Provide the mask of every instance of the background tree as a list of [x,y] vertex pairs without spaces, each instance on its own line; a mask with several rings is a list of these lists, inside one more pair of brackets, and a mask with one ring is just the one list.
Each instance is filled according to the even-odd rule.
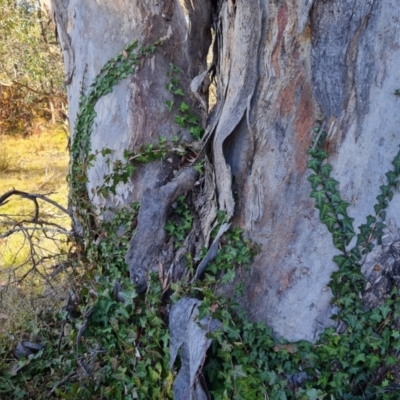
[[66,105],[66,97],[63,86],[62,58],[56,41],[54,25],[47,13],[42,11],[39,2],[33,0],[19,1],[1,0],[0,5],[0,106],[1,118],[0,133],[19,133],[23,130],[30,134],[34,118],[43,118],[54,123],[58,120],[63,119]]

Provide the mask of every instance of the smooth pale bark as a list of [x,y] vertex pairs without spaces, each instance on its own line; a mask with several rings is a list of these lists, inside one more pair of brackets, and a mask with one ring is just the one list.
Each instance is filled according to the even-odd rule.
[[[331,294],[326,285],[335,266],[331,259],[336,253],[330,234],[320,222],[313,200],[309,198],[311,188],[307,178],[307,150],[310,145],[316,120],[323,121],[328,132],[329,161],[334,167],[333,176],[339,181],[342,197],[353,206],[349,211],[358,227],[373,210],[373,205],[400,144],[398,102],[393,93],[400,85],[398,20],[400,16],[400,4],[394,0],[269,1],[265,0],[186,1],[189,24],[176,1],[157,1],[99,0],[95,2],[64,0],[53,4],[66,62],[66,71],[73,76],[68,87],[70,118],[73,130],[82,83],[86,91],[101,67],[134,39],[145,45],[164,38],[165,46],[143,62],[137,73],[121,82],[96,105],[97,115],[92,136],[92,149],[113,148],[113,160],[122,158],[123,149],[133,149],[144,143],[156,142],[159,135],[171,139],[176,133],[185,140],[189,137],[175,125],[164,104],[173,96],[165,89],[169,62],[182,68],[181,81],[191,103],[204,118],[204,111],[189,90],[191,80],[206,70],[206,55],[210,39],[211,5],[217,6],[216,30],[219,57],[217,66],[218,100],[207,131],[211,138],[211,160],[216,173],[210,181],[215,182],[218,203],[261,249],[250,269],[243,304],[254,319],[265,321],[279,334],[291,340],[306,339],[315,340],[318,333],[329,324]],[[141,168],[127,185],[119,185],[118,193],[107,202],[118,206],[141,200],[143,193],[161,188],[160,162]],[[89,173],[88,193],[100,183],[108,169],[101,156]],[[387,212],[396,227],[400,209],[399,198],[396,194]],[[93,197],[94,206],[105,203],[104,199]]]

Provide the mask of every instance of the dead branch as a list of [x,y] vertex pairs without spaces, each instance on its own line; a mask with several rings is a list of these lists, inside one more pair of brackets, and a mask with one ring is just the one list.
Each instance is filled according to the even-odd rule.
[[52,200],[44,195],[38,194],[33,194],[17,190],[13,188],[13,189],[3,194],[0,198],[0,207],[8,202],[7,199],[12,196],[15,195],[28,199],[34,202],[35,206],[35,216],[33,220],[35,223],[37,218],[36,216],[38,212],[38,208],[37,199],[47,202],[51,204],[69,216],[72,214],[65,208],[53,200]]
[[[44,218],[40,208],[39,200],[46,202],[60,210],[66,215],[70,216],[70,212],[55,201],[48,198],[48,194],[44,195],[40,194],[33,194],[13,189],[0,196],[0,207],[6,204],[12,196],[18,196],[32,201],[34,205],[33,217],[26,215],[18,215],[0,214],[2,230],[0,234],[0,240],[5,240],[6,247],[8,238],[15,234],[22,235],[23,239],[22,243],[16,249],[12,251],[11,258],[8,263],[11,267],[4,271],[9,277],[7,286],[16,285],[20,284],[30,275],[34,274],[38,276],[45,282],[51,286],[50,280],[55,276],[47,273],[48,269],[54,267],[55,263],[51,260],[57,260],[56,264],[62,263],[65,253],[61,260],[59,255],[62,255],[62,245],[65,236],[70,236],[74,233],[66,227],[54,222],[48,221]],[[53,241],[54,246],[49,246],[47,240]],[[24,249],[28,250],[26,255],[21,251]]]
[[[74,233],[71,231],[59,230],[42,227],[24,227],[22,228],[16,228],[6,232],[6,233],[0,235],[0,239],[6,238],[14,233],[18,232],[37,231],[43,231],[43,233],[48,232],[67,235],[71,235]],[[46,236],[46,238],[50,239],[51,238]]]
[[[53,222],[43,220],[39,219],[36,223],[36,225],[47,226],[53,227],[61,233],[68,234],[66,235],[72,234],[72,231],[65,231],[65,228],[60,225]],[[13,215],[0,214],[0,218],[1,217],[9,218],[12,220],[10,221],[12,222],[2,221],[2,225],[15,227],[21,224],[32,223],[32,221],[26,220],[20,220],[17,222],[11,219],[10,217]],[[15,216],[20,217],[20,215],[14,215],[15,218]],[[36,228],[39,229],[43,229],[41,228]],[[47,228],[42,228],[45,229]]]

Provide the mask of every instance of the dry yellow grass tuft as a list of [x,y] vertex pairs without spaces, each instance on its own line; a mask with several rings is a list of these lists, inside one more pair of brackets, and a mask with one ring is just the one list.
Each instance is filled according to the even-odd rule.
[[[69,155],[67,149],[67,135],[62,129],[55,127],[43,128],[42,134],[26,137],[15,137],[5,136],[1,137],[2,149],[2,156],[0,156],[0,195],[14,188],[24,192],[45,194],[51,199],[65,207],[67,206],[67,187],[66,178],[68,170]],[[7,203],[0,207],[0,216],[3,226],[0,225],[0,235],[4,230],[7,223],[7,216],[11,216],[15,219],[27,219],[32,218],[34,209],[32,201],[14,196]],[[27,250],[19,248],[25,239],[22,235],[14,236],[6,239],[0,239],[0,271],[5,268],[15,266]],[[54,207],[48,204],[41,204],[43,214],[55,220],[57,224],[65,226],[68,221],[67,216],[62,214]],[[1,170],[1,158],[8,161],[2,163],[7,167]]]
[[[62,283],[59,276],[55,279],[46,279],[63,256],[58,256],[67,250],[66,236],[56,232],[57,229],[42,230],[39,224],[22,223],[22,221],[30,221],[34,214],[34,203],[30,200],[12,196],[0,208],[0,342],[9,343],[22,338],[25,331],[33,332],[40,323],[38,312],[44,308],[52,306],[57,299],[46,296],[40,296],[49,285],[59,288]],[[67,148],[67,135],[61,128],[43,125],[41,134],[27,137],[19,137],[1,136],[0,169],[0,196],[13,189],[25,192],[44,195],[67,208],[67,185],[66,178],[68,171],[69,156]],[[40,217],[65,229],[70,230],[69,217],[49,203],[38,200],[41,212]],[[32,270],[32,259],[41,261]],[[19,222],[28,229],[19,232]],[[12,228],[18,232],[8,236],[7,232]],[[17,282],[28,273],[22,282],[6,285],[12,282]],[[35,254],[31,255],[33,243]]]
[[67,137],[65,132],[59,128],[54,129],[46,128],[41,134],[27,137],[16,137],[4,136],[0,137],[1,143],[0,164],[0,192],[2,193],[13,188],[25,191],[57,192],[59,195],[59,200],[65,198],[66,190],[66,178],[69,158],[67,148]]

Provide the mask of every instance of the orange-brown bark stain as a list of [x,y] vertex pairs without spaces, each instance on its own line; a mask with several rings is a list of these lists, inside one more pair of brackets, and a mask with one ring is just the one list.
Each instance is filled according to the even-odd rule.
[[294,80],[280,92],[278,96],[277,106],[278,110],[280,116],[286,116],[291,114],[293,110],[294,106],[294,94],[297,84],[297,80]]
[[279,68],[279,59],[280,49],[284,31],[286,27],[288,20],[288,7],[285,2],[279,9],[277,15],[278,31],[276,43],[274,49],[272,53],[272,66],[274,70],[277,77],[281,76],[280,75]]
[[310,133],[312,129],[314,121],[314,109],[312,89],[310,83],[304,83],[301,79],[298,84],[302,85],[300,100],[297,106],[294,122],[295,136],[295,163],[297,172],[301,175],[303,175],[307,168],[307,151],[310,145]]

